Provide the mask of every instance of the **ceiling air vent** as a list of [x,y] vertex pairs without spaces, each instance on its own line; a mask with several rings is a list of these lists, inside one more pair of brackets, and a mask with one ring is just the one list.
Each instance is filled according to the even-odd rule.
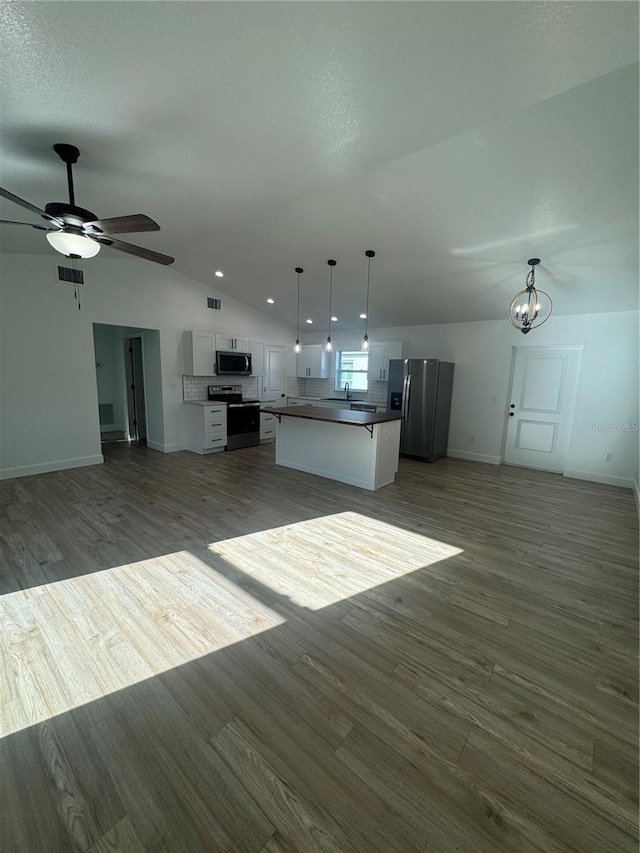
[[209,297],[207,299],[207,307],[211,309],[217,310],[221,310],[221,299]]

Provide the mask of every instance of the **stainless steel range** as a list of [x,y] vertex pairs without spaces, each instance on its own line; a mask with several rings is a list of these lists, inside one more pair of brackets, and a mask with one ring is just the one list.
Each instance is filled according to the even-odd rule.
[[208,389],[208,400],[227,403],[227,450],[239,449],[260,444],[260,400],[243,400],[242,393],[242,386],[238,385],[218,386],[210,385]]

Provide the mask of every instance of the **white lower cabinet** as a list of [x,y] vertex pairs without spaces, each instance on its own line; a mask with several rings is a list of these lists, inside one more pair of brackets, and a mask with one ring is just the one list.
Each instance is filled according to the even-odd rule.
[[289,397],[287,400],[287,406],[315,406],[317,402],[301,398],[297,398]]
[[261,411],[260,418],[260,440],[263,441],[274,440],[276,435],[277,419],[275,415]]
[[225,405],[215,404],[202,406],[196,405],[187,405],[187,425],[188,449],[197,453],[204,454],[224,449],[227,443],[227,410]]

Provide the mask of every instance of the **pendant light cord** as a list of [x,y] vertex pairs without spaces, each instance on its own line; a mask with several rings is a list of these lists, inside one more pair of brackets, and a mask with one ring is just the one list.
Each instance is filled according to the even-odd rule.
[[331,323],[332,291],[333,265],[330,268],[330,279],[329,298],[329,302],[328,325],[328,335],[330,339],[331,327]]
[[300,305],[300,275],[304,270],[301,268],[296,268],[295,270],[297,274],[297,317],[296,334],[296,338],[299,339],[299,327]]
[[367,286],[366,306],[365,329],[365,339],[368,335],[369,304],[370,286],[370,277],[371,259],[375,256],[375,252],[372,250],[367,250],[366,255],[368,259]]

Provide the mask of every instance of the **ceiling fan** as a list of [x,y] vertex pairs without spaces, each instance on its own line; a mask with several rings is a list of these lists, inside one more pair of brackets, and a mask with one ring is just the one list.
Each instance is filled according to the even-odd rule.
[[113,238],[112,234],[158,231],[161,227],[150,218],[141,214],[110,218],[101,220],[92,212],[75,205],[72,165],[76,163],[80,155],[79,148],[69,144],[54,144],[53,149],[66,165],[69,196],[69,203],[48,202],[43,210],[0,187],[1,196],[37,214],[47,221],[47,225],[1,220],[1,224],[21,225],[45,231],[48,242],[60,253],[71,258],[89,258],[97,255],[102,245],[145,259],[165,265],[173,263],[175,258]]

